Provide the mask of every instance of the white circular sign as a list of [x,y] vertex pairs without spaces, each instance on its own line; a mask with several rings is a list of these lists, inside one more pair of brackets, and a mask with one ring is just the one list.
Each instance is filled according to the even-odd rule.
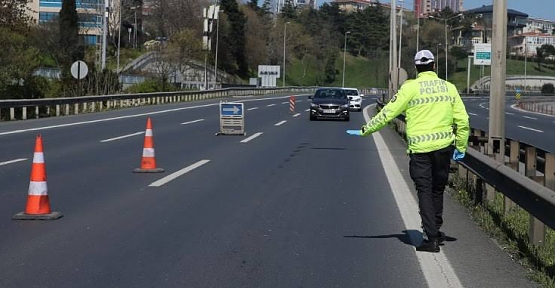
[[84,61],[78,60],[73,63],[71,67],[71,73],[74,78],[79,80],[85,78],[88,72],[88,68],[86,63]]

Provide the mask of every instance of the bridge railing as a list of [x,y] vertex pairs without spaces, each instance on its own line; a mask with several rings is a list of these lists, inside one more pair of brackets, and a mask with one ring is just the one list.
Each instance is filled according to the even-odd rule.
[[[555,154],[537,148],[532,145],[508,138],[505,139],[506,154],[501,157],[488,150],[488,136],[486,132],[476,129],[471,129],[471,134],[469,138],[469,148],[463,161],[456,163],[459,176],[463,181],[475,204],[482,204],[494,201],[497,192],[504,196],[504,210],[505,216],[515,204],[524,209],[529,215],[529,230],[528,234],[530,243],[539,244],[545,243],[546,225],[555,230]],[[400,115],[393,123],[396,131],[405,138],[406,135],[406,125],[404,116]],[[378,108],[383,107],[383,102],[378,101]],[[494,159],[504,159],[502,163]]]
[[257,96],[270,94],[291,93],[308,93],[313,92],[315,88],[311,87],[256,88],[228,88],[215,90],[197,91],[185,91],[108,95],[59,98],[29,99],[16,99],[0,100],[0,119],[5,120],[25,120],[31,118],[38,118],[69,115],[73,115],[135,106],[150,105],[203,100],[241,96]]

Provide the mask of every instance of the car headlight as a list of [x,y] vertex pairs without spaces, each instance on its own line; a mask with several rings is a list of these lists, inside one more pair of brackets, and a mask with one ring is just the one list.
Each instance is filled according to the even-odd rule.
[[349,108],[349,104],[345,104],[340,106],[343,108]]

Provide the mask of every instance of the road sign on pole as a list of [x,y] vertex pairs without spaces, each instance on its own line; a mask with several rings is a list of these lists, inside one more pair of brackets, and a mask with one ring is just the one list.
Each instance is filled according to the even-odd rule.
[[246,135],[244,127],[244,104],[236,102],[220,102],[219,108],[220,114],[220,132],[216,133],[216,135]]
[[73,63],[70,69],[72,76],[76,79],[80,80],[84,78],[85,78],[88,73],[88,67],[86,63],[84,61],[78,60]]
[[490,66],[491,64],[491,57],[492,45],[489,43],[477,43],[475,44],[474,45],[474,65],[485,65]]

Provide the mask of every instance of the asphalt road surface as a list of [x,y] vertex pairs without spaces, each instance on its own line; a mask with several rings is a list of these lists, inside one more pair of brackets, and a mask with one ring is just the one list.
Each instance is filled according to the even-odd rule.
[[[376,287],[535,287],[526,277],[525,270],[513,261],[468,218],[466,210],[446,196],[444,232],[451,238],[438,254],[416,253],[414,248],[421,240],[418,211],[407,168],[408,163],[403,142],[393,131],[386,129],[368,138],[348,136],[344,130],[360,127],[364,122],[363,113],[354,113],[349,121],[309,121],[307,96],[298,96],[297,115],[289,113],[288,97],[269,96],[265,98],[239,98],[245,105],[246,136],[214,136],[219,129],[218,101],[209,101],[134,108],[91,114],[0,124],[0,243],[0,287]],[[43,138],[50,202],[54,211],[62,212],[64,217],[55,221],[15,221],[10,218],[25,208],[35,137],[39,132]],[[157,165],[166,171],[159,174],[136,174],[131,171],[140,166],[146,118],[152,117]]]

